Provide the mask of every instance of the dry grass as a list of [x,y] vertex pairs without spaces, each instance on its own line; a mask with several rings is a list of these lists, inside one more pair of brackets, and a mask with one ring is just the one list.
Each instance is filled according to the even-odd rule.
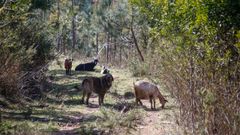
[[[115,79],[113,85],[110,90],[106,95],[105,100],[105,105],[99,108],[97,96],[93,96],[89,101],[90,103],[89,107],[80,103],[82,92],[74,88],[76,85],[80,85],[84,77],[89,76],[101,76],[100,71],[101,67],[97,66],[95,72],[77,72],[73,71],[71,76],[66,76],[63,65],[64,61],[64,56],[61,56],[58,61],[53,61],[51,65],[49,66],[48,79],[50,86],[46,93],[46,97],[39,102],[33,103],[28,109],[24,109],[17,112],[13,110],[4,111],[3,115],[4,121],[9,121],[13,123],[21,124],[24,121],[30,125],[32,125],[40,132],[46,134],[95,134],[99,133],[108,134],[117,134],[121,133],[126,134],[139,134],[140,130],[142,135],[147,133],[141,129],[158,128],[163,128],[163,130],[151,130],[158,134],[164,133],[179,134],[176,123],[175,114],[177,114],[178,108],[175,102],[166,91],[163,91],[163,95],[167,96],[169,102],[164,110],[159,109],[155,111],[148,109],[150,105],[148,101],[144,101],[144,107],[139,107],[134,104],[135,98],[125,99],[123,95],[127,92],[133,92],[133,83],[137,78],[132,77],[130,72],[126,69],[115,69],[117,68],[110,69]],[[76,60],[72,63],[74,67],[81,62]],[[160,109],[160,103],[156,104]],[[151,123],[147,122],[150,120],[154,121]],[[151,127],[147,126],[151,124]]]

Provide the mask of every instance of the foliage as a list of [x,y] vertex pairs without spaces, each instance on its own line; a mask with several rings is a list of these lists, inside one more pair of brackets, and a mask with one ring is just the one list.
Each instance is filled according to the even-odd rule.
[[38,130],[37,128],[30,125],[26,122],[23,122],[19,124],[12,124],[14,123],[7,121],[5,121],[0,123],[0,134],[3,135],[24,135],[28,134],[35,135],[42,135],[46,134]]
[[40,9],[45,10],[50,9],[52,4],[53,4],[53,1],[45,0],[31,0],[31,5],[30,9]]
[[111,133],[112,131],[117,132],[111,134],[118,134],[119,132],[124,133],[128,133],[130,129],[135,127],[136,123],[141,119],[140,114],[141,113],[140,110],[136,109],[132,109],[132,110],[126,112],[122,112],[114,111],[114,109],[110,110],[105,108],[101,108],[101,118],[103,119],[99,119],[98,122],[100,124],[96,124],[99,125],[101,129],[109,129]]
[[133,61],[129,62],[129,68],[133,76],[138,77],[144,76],[149,74],[150,70],[149,72],[149,64],[147,63],[142,63],[131,60]]
[[[128,65],[134,76],[150,75],[159,78],[165,86],[178,100],[180,105],[182,124],[193,134],[238,134],[240,122],[239,116],[240,58],[240,3],[236,0],[131,0],[100,0],[93,1],[85,0],[76,0],[72,1],[64,0],[53,1],[47,0],[0,0],[0,56],[1,60],[0,65],[0,94],[6,97],[10,97],[29,94],[33,95],[43,90],[39,87],[45,80],[42,70],[53,57],[54,51],[54,44],[56,44],[56,51],[62,53],[68,53],[69,57],[73,57],[74,53],[84,54],[91,57],[99,53],[99,49],[104,47],[103,53],[100,53],[100,62],[109,61],[113,64],[119,65],[124,64]],[[113,112],[107,113],[104,112],[103,116],[107,121],[106,125],[111,128],[124,125],[128,118],[119,119],[124,115]],[[146,60],[137,61],[138,54]],[[76,47],[73,46],[76,41]],[[7,125],[3,127],[10,128]]]
[[239,62],[240,58],[239,37],[236,36],[240,29],[239,24],[239,19],[240,14],[239,9],[239,2],[232,0],[217,1],[207,0],[193,0],[187,1],[183,0],[167,1],[163,0],[155,1],[131,0],[130,3],[138,8],[147,18],[150,31],[151,38],[156,38],[154,45],[156,49],[149,58],[155,57],[158,62],[157,68],[161,80],[166,86],[179,100],[181,112],[182,122],[192,134],[236,134],[240,131],[237,128],[240,124],[238,117],[239,107],[238,100],[239,90],[240,67]]
[[[27,73],[31,71],[38,71],[35,69],[38,69],[48,62],[51,57],[52,40],[50,35],[51,31],[45,21],[42,15],[44,12],[40,10],[30,10],[31,1],[27,0],[21,0],[19,1],[5,1],[1,7],[0,16],[1,21],[0,28],[0,52],[1,52],[0,56],[2,60],[0,65],[1,71],[0,75],[1,85],[0,93],[5,96],[10,97],[17,96],[21,95],[20,88],[27,87],[28,84],[23,84],[27,82],[22,82],[22,75]],[[30,87],[34,84],[30,84]]]

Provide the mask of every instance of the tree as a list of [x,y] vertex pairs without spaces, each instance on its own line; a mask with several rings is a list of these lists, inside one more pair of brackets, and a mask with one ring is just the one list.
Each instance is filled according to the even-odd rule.
[[[233,123],[240,123],[235,117],[239,107],[236,103],[229,105],[225,102],[236,101],[234,93],[238,93],[237,88],[239,85],[239,39],[239,19],[240,13],[238,9],[240,6],[238,2],[233,0],[227,1],[213,1],[207,0],[203,1],[197,0],[183,1],[185,0],[165,1],[164,0],[156,1],[131,0],[130,3],[138,7],[141,12],[148,18],[148,24],[151,29],[149,34],[153,37],[157,37],[157,42],[154,43],[159,60],[160,78],[166,85],[166,87],[172,91],[179,101],[180,105],[182,120],[183,124],[190,128],[193,134],[235,134],[239,131]],[[207,128],[207,132],[202,130]],[[230,112],[227,110],[235,110]],[[192,115],[185,115],[190,113]]]

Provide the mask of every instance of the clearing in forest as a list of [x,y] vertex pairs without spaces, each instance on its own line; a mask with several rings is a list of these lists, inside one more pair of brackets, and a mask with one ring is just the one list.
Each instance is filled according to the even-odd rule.
[[[80,86],[83,79],[87,76],[103,76],[100,73],[100,66],[97,66],[95,72],[80,72],[72,71],[72,75],[70,76],[65,75],[64,62],[63,57],[59,62],[55,61],[50,65],[48,73],[48,82],[49,87],[46,93],[45,92],[46,97],[40,101],[32,103],[28,108],[24,108],[17,111],[13,109],[2,109],[2,119],[10,122],[15,125],[19,133],[36,134],[52,134],[56,135],[75,134],[122,134],[145,135],[177,135],[181,134],[180,127],[176,124],[178,120],[177,121],[179,110],[177,104],[175,101],[166,90],[159,89],[168,101],[165,109],[161,109],[158,100],[156,105],[157,109],[153,111],[150,108],[150,104],[148,100],[143,101],[144,106],[143,107],[135,105],[135,99],[133,95],[127,96],[126,93],[133,92],[133,83],[137,78],[131,76],[130,72],[128,70],[113,68],[110,70],[115,79],[110,90],[106,95],[104,101],[105,104],[101,107],[98,106],[98,99],[97,95],[93,94],[89,101],[90,105],[81,104],[80,102],[82,95],[82,89],[76,89],[75,86]],[[73,70],[80,61],[73,61]]]

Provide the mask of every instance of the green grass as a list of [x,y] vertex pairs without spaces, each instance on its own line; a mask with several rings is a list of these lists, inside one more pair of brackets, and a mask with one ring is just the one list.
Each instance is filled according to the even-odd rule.
[[[106,104],[99,108],[98,105],[98,99],[96,96],[90,99],[89,101],[91,105],[87,106],[79,102],[82,96],[82,91],[74,88],[74,86],[80,86],[83,79],[87,76],[102,76],[100,73],[101,67],[97,66],[95,72],[79,72],[73,71],[71,76],[66,76],[63,66],[59,66],[56,61],[54,61],[49,67],[48,76],[52,77],[51,82],[49,79],[50,86],[49,91],[45,93],[45,97],[40,101],[31,103],[28,108],[16,109],[4,109],[2,113],[3,123],[6,123],[2,131],[17,131],[21,134],[71,134],[94,134],[98,133],[115,134],[122,133],[127,134],[134,130],[145,114],[147,109],[141,107],[137,107],[134,102],[135,98],[128,99],[124,99],[124,94],[127,92],[133,92],[133,84],[138,78],[133,77],[128,70],[118,69],[111,69],[111,74],[113,75],[114,79],[113,85],[110,90],[106,95],[104,101]],[[173,104],[174,100],[170,99],[170,103],[166,107],[167,109],[171,109],[175,107]],[[73,66],[74,67],[81,62],[78,61],[74,61]],[[65,63],[63,57],[59,59],[61,64]],[[167,114],[169,110],[163,110],[161,113]],[[166,121],[166,116],[161,119]],[[7,134],[15,134],[11,132]],[[25,133],[26,130],[30,133]],[[22,133],[18,130],[24,131]],[[160,106],[158,102],[158,107]]]
[[[106,95],[105,100],[105,105],[99,109],[98,106],[97,97],[93,98],[90,98],[91,107],[84,105],[79,103],[82,96],[82,92],[73,88],[80,85],[83,79],[87,76],[103,76],[100,73],[101,67],[99,66],[96,67],[96,71],[92,72],[80,72],[72,71],[72,76],[66,76],[63,66],[59,66],[56,61],[52,61],[54,62],[49,66],[49,70],[47,74],[52,77],[52,81],[50,83],[51,87],[45,94],[46,97],[39,101],[32,104],[27,108],[19,109],[14,110],[10,109],[9,110],[5,109],[2,114],[6,126],[2,127],[6,129],[2,131],[9,131],[22,129],[23,131],[27,131],[31,134],[47,134],[63,132],[78,133],[88,133],[90,134],[94,132],[112,132],[117,128],[112,128],[117,125],[118,128],[123,127],[133,127],[134,123],[133,118],[130,117],[135,117],[132,110],[124,114],[120,114],[119,106],[122,107],[119,103],[122,99],[117,98],[116,94],[122,96],[126,92],[132,91],[131,85],[134,80],[127,80],[132,77],[128,71],[113,69],[111,71],[115,79],[112,87]],[[74,60],[73,67],[80,63]],[[69,131],[62,131],[66,126],[66,129],[69,125]],[[64,58],[60,58],[60,62],[63,63]],[[124,118],[119,122],[120,116]],[[32,129],[32,132],[25,129]],[[40,105],[44,105],[44,107],[39,107]],[[128,100],[130,101],[125,102],[132,102],[132,100]],[[10,123],[11,126],[6,125]],[[71,126],[76,127],[72,129]],[[13,127],[18,127],[16,128],[10,129]],[[26,126],[22,126],[23,123]],[[9,134],[13,134],[11,131]],[[114,95],[110,93],[115,93]],[[98,124],[96,124],[96,120]]]

